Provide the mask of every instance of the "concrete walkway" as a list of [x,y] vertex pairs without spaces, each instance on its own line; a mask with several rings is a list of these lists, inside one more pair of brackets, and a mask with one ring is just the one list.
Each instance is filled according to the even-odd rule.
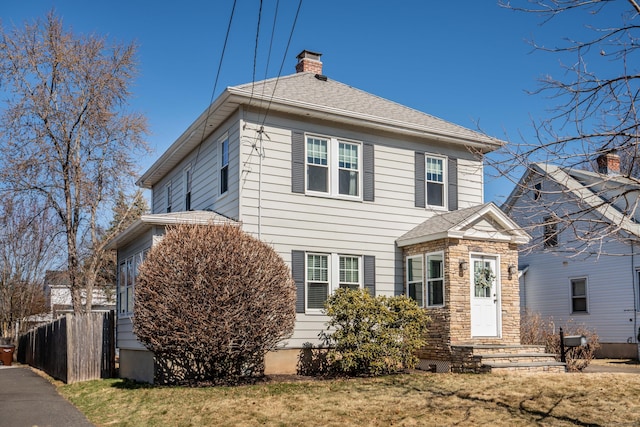
[[83,414],[57,392],[55,386],[44,378],[35,373],[28,367],[12,365],[13,366],[0,366],[0,427],[93,427]]

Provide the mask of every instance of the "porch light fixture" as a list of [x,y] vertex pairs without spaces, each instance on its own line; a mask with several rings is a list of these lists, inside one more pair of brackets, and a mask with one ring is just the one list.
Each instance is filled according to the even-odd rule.
[[468,262],[465,260],[460,260],[459,265],[460,270],[462,271],[466,271],[468,268]]
[[517,268],[514,264],[508,266],[508,278],[511,279],[517,272]]

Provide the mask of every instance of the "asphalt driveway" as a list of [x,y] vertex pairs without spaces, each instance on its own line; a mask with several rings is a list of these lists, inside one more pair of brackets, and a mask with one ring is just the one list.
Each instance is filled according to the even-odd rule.
[[49,381],[35,373],[28,367],[12,365],[14,366],[0,366],[0,427],[89,427],[93,426],[82,413],[60,395]]

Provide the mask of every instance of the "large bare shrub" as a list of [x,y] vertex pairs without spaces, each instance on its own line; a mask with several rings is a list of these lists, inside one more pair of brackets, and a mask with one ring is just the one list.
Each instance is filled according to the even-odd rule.
[[527,345],[531,344],[536,345],[544,345],[547,352],[556,355],[556,360],[560,361],[561,357],[559,328],[562,327],[565,336],[580,335],[584,335],[587,339],[587,345],[579,347],[566,348],[566,362],[567,370],[572,371],[580,371],[587,367],[595,356],[596,350],[600,347],[599,342],[599,338],[596,332],[587,328],[586,326],[577,324],[572,321],[557,325],[552,318],[542,318],[539,313],[534,313],[526,312],[521,319],[521,343]]
[[288,267],[279,255],[268,245],[254,238],[232,225],[178,225],[168,229],[162,241],[152,249],[140,268],[136,289],[134,316],[134,330],[140,340],[156,356],[156,383],[195,385],[222,384],[236,384],[262,376],[264,372],[264,355],[292,333],[295,320],[295,286]]

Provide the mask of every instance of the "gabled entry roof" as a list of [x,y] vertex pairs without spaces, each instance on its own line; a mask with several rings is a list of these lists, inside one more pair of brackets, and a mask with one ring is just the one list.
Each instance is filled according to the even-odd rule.
[[397,247],[402,247],[447,238],[485,240],[508,242],[518,244],[524,244],[530,241],[530,236],[497,207],[493,202],[440,214],[425,221],[396,240]]

